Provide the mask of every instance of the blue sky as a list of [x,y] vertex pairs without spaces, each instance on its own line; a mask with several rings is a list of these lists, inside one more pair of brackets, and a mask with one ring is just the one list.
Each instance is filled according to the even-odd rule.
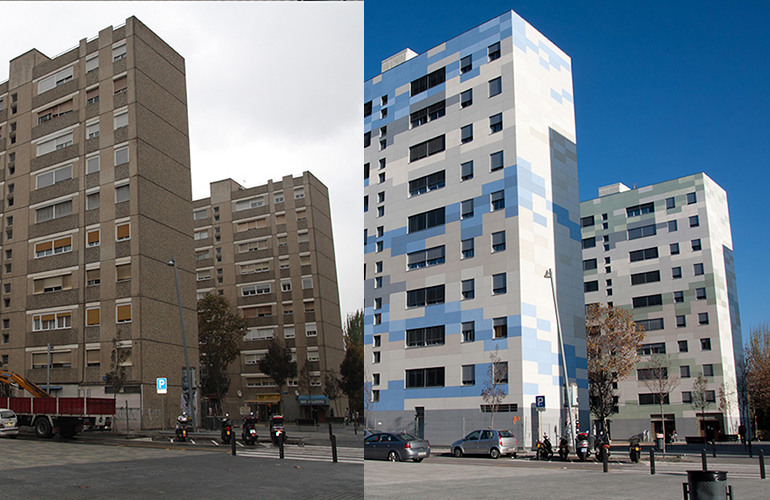
[[380,61],[408,47],[418,54],[512,8],[572,58],[581,200],[596,198],[598,187],[618,182],[639,187],[702,171],[728,191],[743,334],[746,340],[751,327],[770,321],[770,311],[765,302],[770,273],[767,261],[770,226],[765,220],[764,200],[770,199],[770,7],[770,2],[758,0],[738,2],[692,0],[631,2],[603,1],[543,1],[365,0],[365,79],[380,73]]

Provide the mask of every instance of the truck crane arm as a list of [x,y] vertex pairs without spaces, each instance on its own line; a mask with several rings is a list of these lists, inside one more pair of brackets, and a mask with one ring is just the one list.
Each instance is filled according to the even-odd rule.
[[13,386],[17,385],[19,387],[27,391],[33,396],[37,398],[51,398],[52,396],[45,390],[40,387],[36,384],[14,373],[8,371],[0,370],[0,382]]

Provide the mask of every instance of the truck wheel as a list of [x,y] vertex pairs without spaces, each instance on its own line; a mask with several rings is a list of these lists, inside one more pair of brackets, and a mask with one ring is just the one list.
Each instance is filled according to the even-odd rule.
[[52,437],[52,426],[47,418],[38,418],[35,423],[35,432],[38,438],[48,438]]

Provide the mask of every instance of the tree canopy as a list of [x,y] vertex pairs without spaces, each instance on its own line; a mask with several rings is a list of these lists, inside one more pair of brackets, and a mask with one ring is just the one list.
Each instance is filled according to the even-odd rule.
[[485,379],[481,393],[482,399],[489,405],[491,416],[491,421],[490,428],[494,428],[494,418],[499,406],[507,395],[502,386],[508,383],[508,366],[507,362],[502,362],[499,353],[499,346],[496,344],[494,352],[490,353],[490,364],[487,370],[487,378]]
[[759,425],[758,429],[770,427],[770,324],[765,324],[752,327],[748,343],[745,347],[746,369],[746,387],[753,412],[755,420]]
[[344,329],[344,335],[346,350],[345,356],[340,366],[340,390],[348,397],[351,409],[357,411],[364,411],[364,357],[363,350],[364,316],[363,310],[359,310],[354,313],[348,315]]
[[638,350],[644,338],[643,329],[633,321],[630,311],[601,304],[591,304],[586,311],[586,336],[590,410],[601,423],[603,428],[605,419],[616,412],[617,405],[615,389],[617,382],[630,374],[638,361]]
[[246,320],[233,310],[225,297],[211,294],[207,294],[197,303],[200,360],[201,370],[205,376],[201,381],[201,387],[205,395],[214,396],[219,403],[229,391],[230,379],[226,369],[239,355],[246,328]]
[[277,339],[273,339],[266,354],[258,363],[260,371],[272,378],[280,389],[286,382],[290,378],[296,377],[298,372],[296,361],[292,361],[291,349],[283,344]]

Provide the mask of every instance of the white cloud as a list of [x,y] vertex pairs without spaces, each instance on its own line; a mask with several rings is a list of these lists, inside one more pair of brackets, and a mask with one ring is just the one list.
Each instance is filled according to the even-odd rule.
[[[308,170],[328,186],[331,201],[342,315],[362,307],[363,297],[362,209],[362,156],[361,152],[363,84],[363,2],[3,2],[2,52],[6,62],[34,48],[51,57],[77,45],[82,38],[91,38],[108,26],[122,24],[128,16],[136,16],[185,58],[194,199],[208,196],[208,183],[228,177],[248,187]],[[0,81],[7,79],[8,65],[0,65]]]

